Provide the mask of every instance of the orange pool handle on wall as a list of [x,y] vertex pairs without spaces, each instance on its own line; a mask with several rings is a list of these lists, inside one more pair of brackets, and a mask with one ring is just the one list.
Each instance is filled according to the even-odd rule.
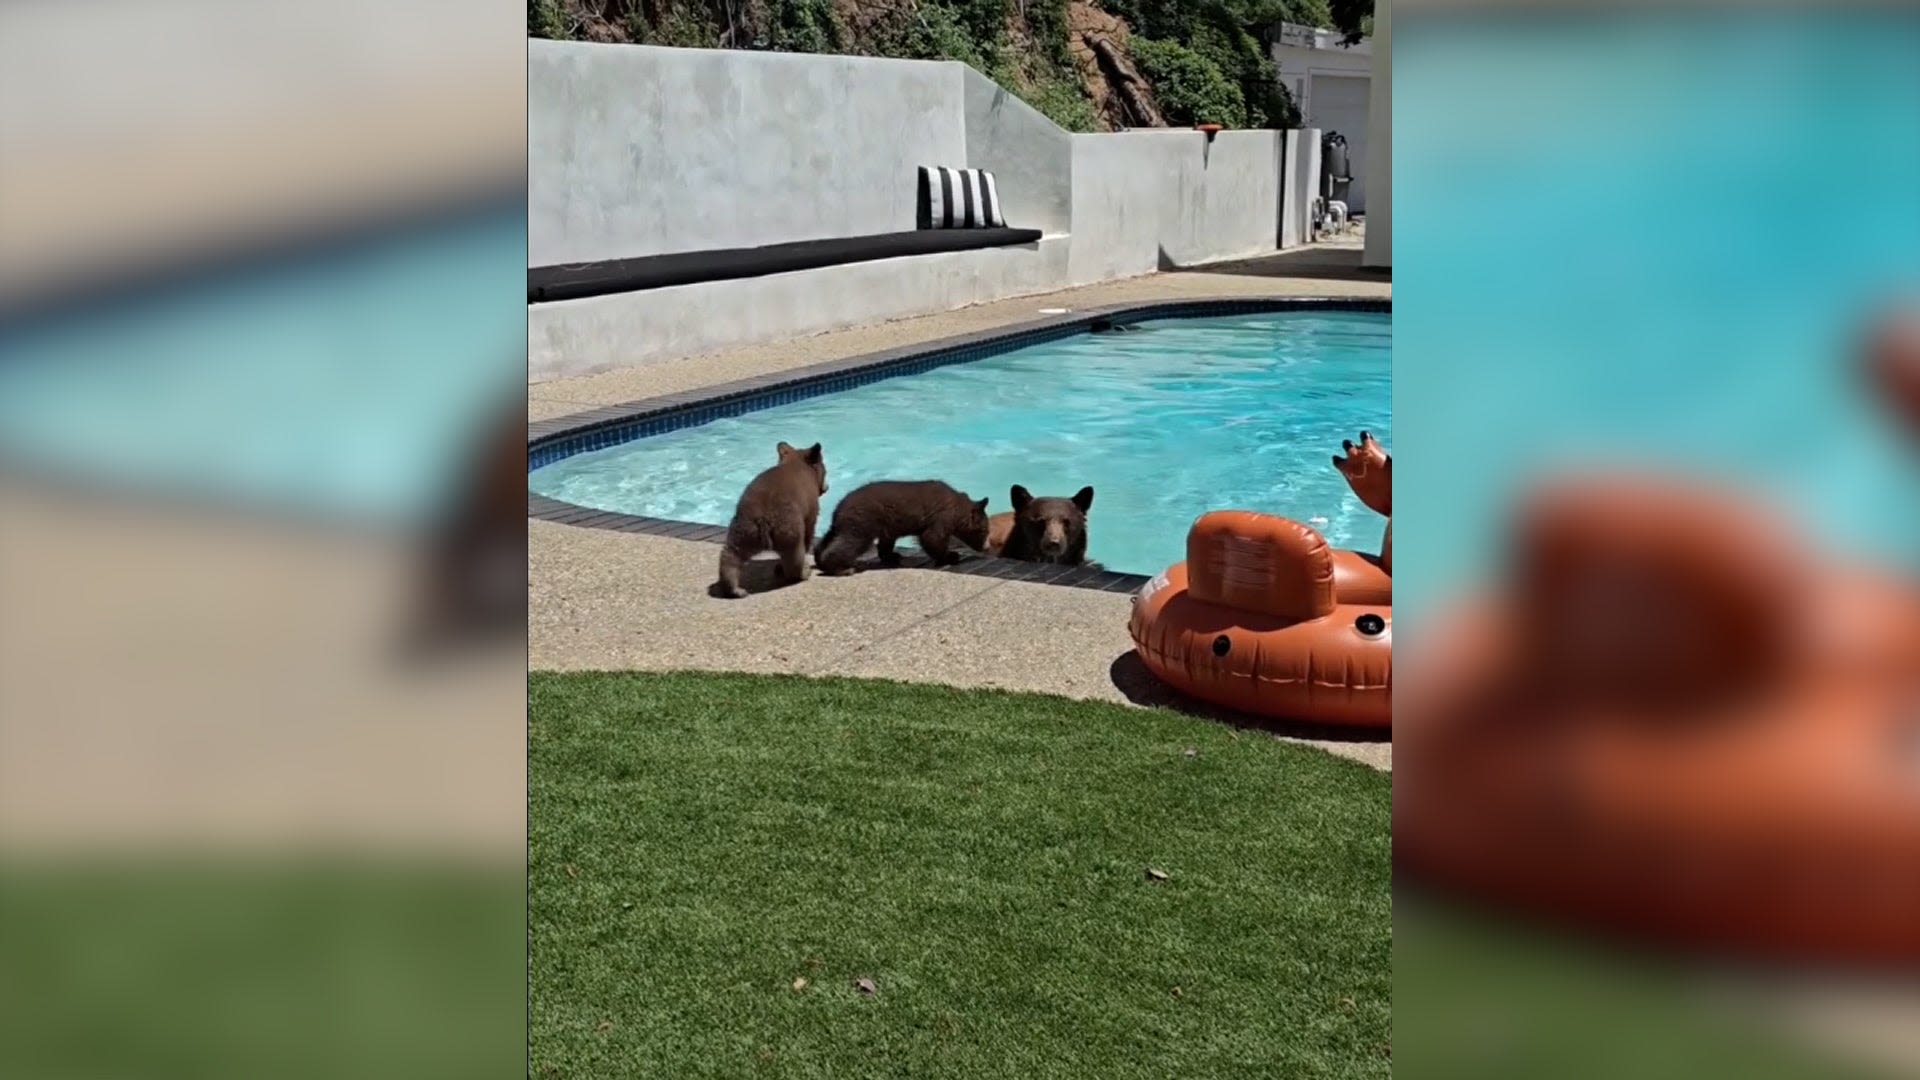
[[1150,581],[1136,597],[1129,630],[1141,659],[1158,678],[1202,700],[1262,716],[1312,722],[1378,727],[1391,726],[1391,586],[1385,569],[1362,554],[1334,551],[1319,532],[1289,519],[1246,511],[1216,511],[1202,516],[1188,533],[1188,559]]

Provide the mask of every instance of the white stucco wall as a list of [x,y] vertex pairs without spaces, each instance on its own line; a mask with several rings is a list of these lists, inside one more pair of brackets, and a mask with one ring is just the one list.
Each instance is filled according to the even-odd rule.
[[1306,128],[1283,132],[1285,168],[1281,180],[1283,191],[1282,195],[1281,248],[1289,248],[1312,240],[1312,203],[1318,192],[1321,163],[1321,133],[1318,129]]
[[738,346],[783,339],[1057,289],[1065,284],[1069,240],[1063,235],[1027,245],[862,262],[810,270],[533,305],[529,307],[528,372],[532,382],[647,364]]
[[1199,131],[1153,131],[1073,135],[1073,245],[1068,268],[1074,285],[1153,272],[1164,264],[1183,265],[1274,250],[1278,247],[1280,216],[1279,133],[1271,131],[1221,131],[1211,142]]
[[1374,19],[1374,88],[1371,98],[1369,153],[1367,168],[1374,179],[1367,225],[1363,266],[1389,269],[1392,264],[1391,244],[1392,146],[1392,69],[1391,65],[1390,0],[1377,0]]
[[961,65],[853,57],[535,41],[528,44],[528,158],[530,266],[908,230],[915,226],[916,168],[922,164],[960,165],[967,151]]
[[964,65],[956,65],[962,73],[964,89],[965,165],[992,171],[1010,226],[1041,229],[1045,234],[1065,234],[1071,227],[1072,135],[985,76]]
[[1280,247],[1283,216],[1298,222],[1303,208],[1282,209],[1281,132],[1168,130],[1071,135],[978,73],[956,63],[533,41],[529,43],[529,262],[542,265],[913,229],[918,165],[961,164],[993,170],[1011,226],[1041,229],[1040,244],[892,260],[530,306],[530,373],[535,380],[584,373],[1155,271],[1163,267],[1267,253]]

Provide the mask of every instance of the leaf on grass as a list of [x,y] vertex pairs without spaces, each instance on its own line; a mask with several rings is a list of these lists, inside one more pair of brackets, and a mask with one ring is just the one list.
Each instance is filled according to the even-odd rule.
[[1150,880],[1157,881],[1164,881],[1168,879],[1168,874],[1164,871],[1150,867],[1145,870],[1146,875]]
[[1354,998],[1350,996],[1342,996],[1338,1002],[1342,1008],[1350,1011],[1358,1006]]
[[577,879],[579,875],[578,868],[572,864],[565,864],[562,869],[570,879]]
[[854,981],[854,985],[861,993],[871,995],[877,993],[877,987],[874,981],[870,978],[862,977]]
[[1178,986],[1173,986],[1170,991],[1171,996],[1175,998],[1179,998],[1183,997],[1183,993],[1182,988]]
[[796,977],[792,982],[791,986],[794,991],[801,991],[805,989],[808,984],[808,980],[804,977]]
[[602,1019],[596,1026],[596,1030],[603,1033],[610,1031],[615,1027],[614,1023],[609,1019]]
[[1198,757],[1198,749],[1191,747],[1189,747],[1184,750],[1184,756],[1190,759]]

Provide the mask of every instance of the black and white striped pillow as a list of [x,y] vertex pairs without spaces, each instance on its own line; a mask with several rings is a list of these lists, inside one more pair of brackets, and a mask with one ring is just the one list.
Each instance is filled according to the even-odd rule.
[[920,166],[919,172],[918,225],[919,229],[960,228],[1005,228],[1006,224],[992,173],[979,169],[932,166]]

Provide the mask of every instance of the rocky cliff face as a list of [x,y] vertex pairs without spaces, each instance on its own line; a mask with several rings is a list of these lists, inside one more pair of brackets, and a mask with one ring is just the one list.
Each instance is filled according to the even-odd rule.
[[1136,68],[1129,49],[1130,31],[1125,21],[1082,0],[1074,0],[1068,6],[1069,47],[1091,99],[1109,129],[1167,126],[1155,101],[1151,85]]

